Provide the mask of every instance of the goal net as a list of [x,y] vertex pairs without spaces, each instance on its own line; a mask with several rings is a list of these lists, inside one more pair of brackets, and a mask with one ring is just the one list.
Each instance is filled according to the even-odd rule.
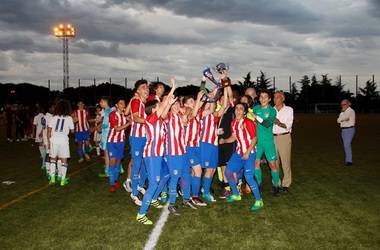
[[314,112],[317,113],[337,113],[339,112],[341,108],[339,103],[316,103],[314,106]]

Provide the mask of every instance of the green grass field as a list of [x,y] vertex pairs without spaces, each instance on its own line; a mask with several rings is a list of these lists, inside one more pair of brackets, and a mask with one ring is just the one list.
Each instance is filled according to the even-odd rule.
[[[272,197],[270,193],[269,175],[265,172],[264,209],[256,214],[248,211],[253,199],[246,195],[240,203],[230,204],[220,201],[206,208],[195,210],[187,210],[179,205],[182,215],[178,217],[170,217],[164,228],[157,245],[157,249],[325,249],[380,249],[380,170],[378,144],[380,140],[380,115],[359,115],[356,137],[354,141],[354,167],[343,167],[343,154],[339,134],[334,115],[296,115],[293,139],[293,185],[290,194],[285,194],[278,198]],[[101,170],[100,159],[78,166],[74,157],[70,166],[70,174],[81,168],[85,168],[71,177],[71,184],[63,188],[57,186],[47,187],[8,207],[0,210],[0,249],[142,249],[153,227],[140,225],[135,220],[137,209],[131,202],[127,193],[121,190],[114,194],[107,193],[107,181],[96,176]],[[0,183],[0,206],[9,202],[27,193],[45,186],[47,182],[40,172],[37,148],[33,148],[29,143],[5,143],[3,139],[0,144],[0,181],[11,180],[17,183],[8,186]],[[151,207],[149,214],[153,221],[157,221],[161,212]]]

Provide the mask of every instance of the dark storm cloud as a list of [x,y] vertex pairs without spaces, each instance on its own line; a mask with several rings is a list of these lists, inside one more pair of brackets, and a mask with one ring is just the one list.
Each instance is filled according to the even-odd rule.
[[371,14],[375,17],[380,18],[380,1],[378,0],[369,0],[370,7],[369,9]]
[[9,35],[5,37],[0,37],[0,50],[5,50],[3,51],[12,50],[22,50],[28,52],[33,52],[33,48],[35,44],[32,38],[29,37],[25,35],[21,35],[15,34],[17,35]]
[[179,15],[184,15],[190,17],[199,17],[207,19],[212,19],[225,22],[247,22],[266,25],[274,25],[283,27],[293,32],[306,33],[317,31],[320,17],[310,9],[307,8],[299,2],[298,3],[290,0],[275,1],[263,0],[187,0],[108,0],[105,6],[120,5],[128,5],[132,4],[144,7],[151,10],[155,7],[159,7],[167,9]]
[[60,22],[64,22],[69,20],[77,26],[79,35],[87,40],[98,41],[102,41],[119,42],[127,44],[155,43],[159,44],[182,43],[197,43],[202,42],[195,38],[186,36],[179,36],[175,34],[169,34],[161,35],[159,31],[145,27],[132,18],[127,15],[117,16],[107,15],[99,6],[91,5],[86,6],[84,5],[80,8],[75,8],[67,1],[58,1],[30,0],[26,1],[22,0],[2,0],[0,3],[0,28],[5,27],[10,30],[33,31],[45,35],[52,31],[52,26]]

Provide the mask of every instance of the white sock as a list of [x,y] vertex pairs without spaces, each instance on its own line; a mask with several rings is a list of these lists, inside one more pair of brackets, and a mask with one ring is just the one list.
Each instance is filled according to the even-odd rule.
[[66,178],[67,169],[68,165],[67,163],[62,163],[61,166],[61,174],[62,180]]
[[49,161],[46,161],[45,164],[46,168],[46,172],[49,177],[50,175],[50,173],[51,171],[50,172],[51,164]]
[[56,172],[56,162],[55,160],[51,160],[50,165],[50,169],[49,173],[50,171],[50,176],[54,176]]
[[98,145],[96,148],[97,156],[100,156],[100,147]]
[[62,178],[62,165],[63,165],[61,161],[59,160],[57,163],[58,174],[58,178]]

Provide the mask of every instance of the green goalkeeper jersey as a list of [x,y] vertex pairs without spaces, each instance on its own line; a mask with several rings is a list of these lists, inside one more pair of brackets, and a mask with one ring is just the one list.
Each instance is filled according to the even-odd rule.
[[271,106],[270,105],[265,108],[261,107],[260,105],[256,105],[253,109],[253,111],[257,118],[256,117],[257,123],[257,134],[258,142],[259,144],[264,143],[272,142],[273,144],[273,127],[276,116],[276,109]]

